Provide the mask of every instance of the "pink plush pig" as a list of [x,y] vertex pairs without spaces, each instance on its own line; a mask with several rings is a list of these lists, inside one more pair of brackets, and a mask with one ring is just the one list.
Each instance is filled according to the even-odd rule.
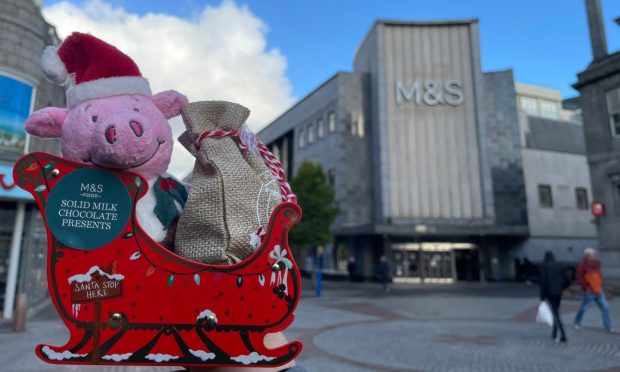
[[98,167],[135,172],[146,178],[149,184],[149,193],[137,203],[137,217],[141,226],[154,240],[168,245],[178,216],[187,198],[187,191],[182,184],[165,174],[170,161],[173,147],[172,132],[167,120],[180,114],[181,109],[187,102],[186,97],[172,90],[152,95],[148,81],[144,79],[135,63],[127,56],[114,47],[90,35],[73,32],[58,48],[49,47],[45,50],[42,61],[43,69],[49,79],[63,86],[70,79],[73,84],[67,91],[67,108],[48,107],[33,113],[26,122],[26,132],[39,137],[61,138],[61,150],[64,157],[77,161],[94,164]]

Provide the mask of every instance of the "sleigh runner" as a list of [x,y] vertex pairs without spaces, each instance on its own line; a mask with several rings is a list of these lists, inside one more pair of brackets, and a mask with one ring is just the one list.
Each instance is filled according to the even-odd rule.
[[[262,342],[266,334],[283,330],[291,324],[300,293],[300,275],[287,243],[288,233],[301,216],[301,211],[295,203],[287,202],[278,205],[272,213],[260,245],[250,257],[236,264],[221,266],[203,264],[188,260],[168,251],[150,238],[136,222],[135,210],[137,201],[147,193],[148,185],[142,177],[126,172],[108,172],[44,153],[33,153],[25,156],[15,164],[14,178],[19,186],[31,193],[43,213],[48,235],[48,279],[50,293],[55,306],[70,332],[70,340],[65,346],[39,345],[35,351],[41,359],[51,363],[74,364],[236,366],[248,364],[270,366],[282,365],[295,358],[301,352],[301,343],[296,341],[275,349],[267,349]],[[112,177],[119,185],[107,187],[114,196],[112,203],[97,191],[97,177]],[[76,182],[79,196],[62,192],[70,182]],[[74,237],[62,231],[81,231]],[[126,195],[126,206],[121,202]],[[55,186],[64,182],[57,191]]]

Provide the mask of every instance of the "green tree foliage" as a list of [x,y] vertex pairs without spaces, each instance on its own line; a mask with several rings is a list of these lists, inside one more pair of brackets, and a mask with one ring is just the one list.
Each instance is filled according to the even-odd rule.
[[309,160],[305,160],[301,165],[297,173],[291,181],[293,192],[298,196],[298,202],[302,209],[303,215],[301,222],[294,227],[291,233],[290,239],[293,245],[315,247],[322,246],[332,241],[333,237],[329,231],[329,227],[338,213],[338,208],[335,202],[335,190],[326,182],[326,176],[321,166]]

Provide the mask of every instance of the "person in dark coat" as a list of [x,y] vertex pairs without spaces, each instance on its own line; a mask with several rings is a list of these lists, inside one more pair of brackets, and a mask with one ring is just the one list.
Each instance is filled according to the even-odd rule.
[[350,257],[347,265],[347,269],[349,277],[349,281],[354,283],[356,275],[357,271],[357,266],[354,257]]
[[383,287],[384,292],[389,292],[389,284],[391,281],[391,273],[389,265],[385,256],[381,256],[380,261],[377,267],[377,277]]
[[[546,300],[549,304],[553,314],[554,321],[552,333],[552,338],[558,342],[566,343],[567,339],[560,315],[560,305],[562,293],[570,284],[570,280],[565,269],[560,263],[556,262],[552,252],[547,251],[544,257],[544,261],[540,267],[540,276],[539,280],[540,290],[540,296],[541,300]],[[560,330],[560,339],[556,338],[558,329]]]

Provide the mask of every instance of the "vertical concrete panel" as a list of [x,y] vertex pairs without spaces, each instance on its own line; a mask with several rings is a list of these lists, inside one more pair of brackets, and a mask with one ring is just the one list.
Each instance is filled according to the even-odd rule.
[[[475,22],[444,24],[382,24],[384,45],[380,55],[384,68],[383,80],[379,69],[370,72],[378,75],[379,89],[386,88],[385,100],[379,100],[380,120],[380,134],[387,144],[381,141],[383,160],[389,167],[388,183],[390,212],[384,211],[384,216],[404,220],[446,220],[480,219],[484,217],[481,163],[485,158],[479,150],[479,135],[484,136],[484,131],[479,131],[479,95],[483,88],[473,88],[481,84],[477,45],[471,38],[477,38],[477,32],[471,30]],[[445,101],[445,83],[453,78],[462,82],[464,101],[463,105],[450,106]],[[434,101],[443,94],[443,101]],[[382,197],[388,196],[384,191]]]
[[[449,218],[452,216],[451,211],[451,206],[453,202],[451,190],[453,186],[450,180],[452,162],[450,156],[439,156],[440,162],[438,165],[441,171],[439,173],[439,185],[441,193],[441,200],[439,214],[439,218]],[[436,146],[439,154],[449,154],[452,150],[449,145],[450,137],[453,131],[452,126],[453,122],[445,111],[441,111],[438,115],[438,121],[437,125],[439,130],[440,135]],[[450,36],[451,28],[447,28],[438,34],[438,51],[441,65],[443,69],[450,70],[451,63]]]
[[479,217],[492,217],[493,213],[492,194],[492,186],[486,146],[486,133],[485,118],[483,108],[483,96],[484,84],[482,78],[480,58],[478,26],[478,22],[473,22],[469,28],[470,48],[471,74],[473,82],[472,86],[476,102],[473,108],[474,112],[472,134],[475,134],[474,140],[477,151],[478,169],[477,167],[478,174],[474,180],[474,189],[482,191],[475,193],[477,200],[474,206],[474,214]]
[[[418,114],[416,122],[411,124],[420,128],[420,136],[424,139],[420,144],[420,177],[415,181],[420,183],[422,203],[422,210],[420,216],[410,216],[408,217],[428,218],[431,216],[430,211],[430,195],[429,184],[430,170],[428,165],[429,161],[428,140],[428,115],[426,115],[424,106],[417,111]],[[420,64],[415,65],[414,75],[410,77],[412,82],[421,80],[423,82],[430,73],[430,67],[427,61],[430,51],[430,47],[428,37],[428,28],[422,27],[417,30],[420,36],[420,44],[416,51],[420,57]],[[406,216],[398,216],[400,217],[407,218]]]
[[[448,157],[448,161],[450,165],[448,170],[450,203],[450,216],[458,219],[463,217],[463,199],[460,193],[461,189],[460,185],[461,181],[462,168],[458,160],[462,157],[459,138],[462,138],[460,131],[462,128],[461,122],[456,120],[457,115],[462,115],[462,107],[458,107],[453,110],[446,113],[446,123],[447,131],[446,136],[448,140],[448,151],[456,156]],[[458,76],[460,73],[460,67],[458,63],[458,57],[459,33],[456,28],[450,28],[447,33],[449,36],[450,64],[449,71],[452,76]]]
[[[460,71],[465,91],[465,95],[468,99],[464,106],[463,124],[460,128],[461,135],[460,146],[464,162],[459,165],[462,167],[461,178],[462,183],[461,197],[463,201],[464,209],[464,217],[471,218],[473,214],[473,206],[474,201],[473,196],[474,191],[471,182],[471,174],[474,170],[472,165],[471,152],[471,147],[470,122],[473,112],[471,103],[475,98],[473,94],[472,84],[472,80],[470,76],[471,67],[468,58],[458,58],[460,65]],[[470,46],[469,34],[461,32],[459,34],[459,54],[463,56],[468,53]]]
[[388,122],[388,114],[386,109],[388,89],[386,82],[387,75],[385,57],[385,37],[384,32],[385,26],[378,23],[374,31],[376,34],[376,55],[370,58],[376,58],[375,68],[370,72],[376,74],[377,83],[376,88],[377,95],[376,108],[378,115],[378,119],[376,124],[379,146],[378,152],[380,156],[379,160],[380,178],[380,198],[381,208],[380,221],[383,222],[392,215],[390,205],[390,179],[389,158],[390,144],[388,136],[389,132],[386,127]]
[[[402,171],[399,157],[398,156],[398,149],[404,145],[398,135],[399,128],[389,128],[383,124],[380,131],[387,136],[387,142],[392,145],[385,150],[390,161],[388,163],[390,176],[389,183],[391,198],[387,201],[390,205],[391,215],[400,215],[400,205],[399,201],[402,197],[400,190],[402,183],[402,175],[406,174]],[[388,27],[383,33],[384,47],[385,73],[389,82],[394,75],[401,72],[400,67],[400,63],[402,59],[399,54],[401,50],[399,45],[395,46],[394,44],[398,44],[399,38],[394,34],[398,31]],[[395,118],[393,112],[386,112],[387,118],[387,122],[403,122],[402,117]],[[391,97],[393,93],[389,90],[386,90],[387,96]]]
[[[422,212],[422,203],[423,197],[421,193],[421,189],[419,179],[422,171],[420,165],[421,165],[420,158],[423,152],[422,146],[425,140],[421,134],[417,123],[418,119],[414,110],[404,111],[405,119],[407,123],[407,130],[403,135],[407,136],[411,147],[407,154],[407,160],[410,170],[407,174],[407,178],[412,202],[411,208],[409,212],[411,216],[420,216]],[[405,63],[406,68],[403,76],[411,77],[415,76],[414,67],[420,64],[421,56],[418,51],[421,40],[420,33],[413,29],[411,33],[409,46],[404,57],[413,63]]]
[[[442,190],[439,180],[440,174],[444,171],[439,169],[439,165],[440,159],[446,157],[446,154],[440,152],[437,145],[438,137],[443,134],[438,127],[442,125],[441,120],[441,112],[444,110],[437,110],[436,115],[428,121],[428,126],[427,151],[429,155],[428,163],[429,173],[428,179],[430,204],[429,217],[434,218],[440,218],[439,207],[440,199],[442,196]],[[439,34],[444,32],[443,27],[428,27],[428,58],[434,62],[429,64],[429,71],[428,76],[442,76],[442,67],[440,59],[439,46]]]

